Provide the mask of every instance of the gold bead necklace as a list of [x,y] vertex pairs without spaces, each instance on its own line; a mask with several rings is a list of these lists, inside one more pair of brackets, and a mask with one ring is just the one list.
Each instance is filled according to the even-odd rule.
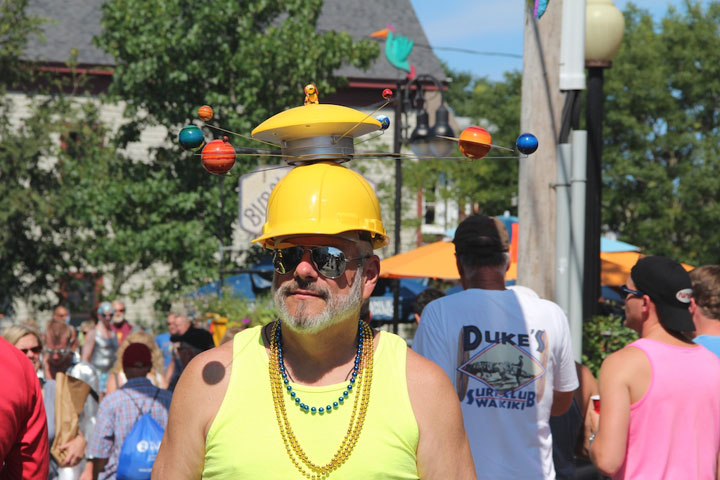
[[360,327],[362,331],[362,352],[360,357],[359,368],[354,384],[355,395],[348,429],[346,434],[332,459],[326,465],[317,465],[310,460],[300,445],[290,425],[286,412],[280,354],[280,321],[273,324],[270,340],[270,352],[269,373],[273,399],[277,421],[286,450],[291,461],[301,474],[308,479],[325,479],[332,471],[336,470],[346,462],[351,454],[357,442],[363,426],[369,402],[373,368],[373,341],[371,328],[364,322],[360,321]]

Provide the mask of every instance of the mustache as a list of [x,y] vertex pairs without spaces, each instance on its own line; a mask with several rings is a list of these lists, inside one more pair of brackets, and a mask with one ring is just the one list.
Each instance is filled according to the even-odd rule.
[[330,297],[330,293],[328,289],[317,285],[316,283],[305,281],[301,279],[293,279],[293,280],[277,288],[277,293],[285,297],[295,293],[298,290],[309,292],[325,300],[326,300]]

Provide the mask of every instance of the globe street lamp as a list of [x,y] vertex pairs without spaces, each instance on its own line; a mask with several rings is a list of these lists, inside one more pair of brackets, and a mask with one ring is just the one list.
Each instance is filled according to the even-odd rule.
[[604,114],[603,75],[605,69],[610,67],[620,47],[625,29],[624,17],[611,0],[587,0],[586,9],[586,26],[585,61],[588,72],[586,123],[588,135],[585,238],[583,294],[583,318],[587,319],[597,313],[597,307],[601,289],[600,280],[601,271],[600,258],[602,170],[601,165],[603,143],[602,124]]

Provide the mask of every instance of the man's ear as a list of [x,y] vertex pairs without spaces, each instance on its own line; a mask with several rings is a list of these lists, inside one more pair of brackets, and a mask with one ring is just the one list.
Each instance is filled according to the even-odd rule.
[[698,307],[694,299],[694,298],[691,297],[690,302],[690,304],[688,308],[692,316],[693,315],[694,316],[698,308]]
[[463,267],[458,258],[456,254],[455,260],[456,258],[456,265],[458,272],[460,276],[460,283],[464,290],[466,287],[465,288],[464,278],[465,276]]
[[363,267],[363,291],[362,293],[363,299],[369,298],[371,295],[376,285],[379,278],[380,268],[380,261],[378,255],[373,255],[367,259]]

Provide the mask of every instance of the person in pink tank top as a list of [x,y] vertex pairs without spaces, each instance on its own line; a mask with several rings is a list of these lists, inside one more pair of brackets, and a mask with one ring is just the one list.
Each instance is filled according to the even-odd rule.
[[692,293],[690,277],[680,264],[665,257],[649,256],[640,259],[632,269],[630,276],[621,289],[625,294],[626,326],[638,332],[641,338],[605,359],[602,365],[599,379],[601,410],[599,414],[589,405],[585,426],[585,441],[592,461],[601,472],[616,479],[716,479],[718,474],[718,456],[720,449],[720,359],[708,350],[688,340],[685,333],[695,330],[689,308]]

